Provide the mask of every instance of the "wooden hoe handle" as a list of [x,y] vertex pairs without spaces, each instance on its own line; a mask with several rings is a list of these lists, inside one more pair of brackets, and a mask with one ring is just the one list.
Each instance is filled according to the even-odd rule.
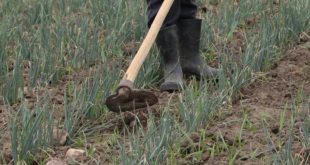
[[168,13],[174,1],[175,0],[164,0],[164,1],[157,14],[148,32],[139,49],[135,56],[126,72],[120,85],[122,85],[122,82],[128,82],[124,84],[133,84],[138,74],[140,69],[148,54],[155,40]]

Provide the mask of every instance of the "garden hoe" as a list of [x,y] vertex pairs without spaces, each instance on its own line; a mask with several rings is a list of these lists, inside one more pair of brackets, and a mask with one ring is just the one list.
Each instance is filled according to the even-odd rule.
[[134,83],[139,71],[149,52],[153,44],[168,13],[172,5],[174,0],[164,0],[164,1],[155,18],[146,36],[139,49],[122,79],[117,89],[116,90],[116,94],[109,96],[106,100],[105,104],[111,111],[116,112],[122,112],[142,108],[156,104],[158,101],[157,97],[150,91],[145,90],[133,89]]

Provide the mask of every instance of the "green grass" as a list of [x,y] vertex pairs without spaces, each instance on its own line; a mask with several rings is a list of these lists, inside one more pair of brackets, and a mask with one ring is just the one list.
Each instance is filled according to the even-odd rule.
[[[38,150],[42,150],[51,145],[50,134],[54,124],[54,120],[67,130],[70,136],[70,140],[67,144],[79,143],[75,139],[96,136],[98,131],[108,128],[108,123],[103,123],[99,126],[91,121],[109,121],[106,117],[110,114],[104,105],[102,100],[113,93],[132,56],[126,56],[120,46],[132,41],[141,42],[147,30],[146,23],[146,3],[141,1],[106,0],[102,1],[92,0],[87,1],[81,0],[56,1],[50,0],[2,0],[0,6],[0,91],[5,100],[11,115],[10,130],[12,154],[14,158],[14,163],[31,162],[29,155],[35,158]],[[191,81],[185,90],[179,97],[177,107],[171,106],[162,107],[159,120],[150,110],[147,127],[143,128],[137,119],[134,131],[127,129],[115,142],[119,148],[119,155],[114,155],[115,164],[158,164],[175,162],[172,157],[179,154],[173,147],[178,145],[189,134],[205,127],[211,119],[213,113],[225,103],[231,104],[241,88],[247,84],[257,72],[267,71],[273,62],[281,58],[284,50],[304,31],[309,30],[310,4],[309,0],[299,0],[281,1],[279,6],[273,5],[271,1],[247,0],[241,0],[238,5],[226,0],[218,4],[214,1],[200,0],[199,4],[211,3],[217,5],[218,13],[210,11],[198,14],[204,19],[201,49],[203,54],[207,60],[217,60],[220,64],[222,71],[219,78],[219,84],[215,87],[212,83]],[[28,87],[34,90],[45,89],[56,86],[64,75],[78,74],[84,70],[90,70],[92,66],[92,70],[78,78],[81,82],[74,80],[64,85],[65,91],[63,104],[59,114],[65,119],[53,118],[55,112],[60,110],[51,102],[52,98],[38,94],[36,102],[38,105],[32,110],[28,109],[24,93],[24,87]],[[156,88],[161,81],[158,56],[158,51],[153,49],[150,56],[145,63],[135,85],[140,88]],[[234,33],[239,30],[244,31],[245,43],[240,62],[236,61],[229,49],[228,41],[234,40]],[[213,155],[225,150],[230,149],[220,135],[210,151]],[[295,163],[290,159],[285,159],[290,148],[289,142],[284,151],[275,156],[275,162]],[[259,21],[254,27],[247,27],[243,25],[245,20],[254,16],[259,17]],[[239,136],[241,140],[242,132],[251,129],[251,124],[245,114]],[[228,163],[233,164],[237,154],[230,154]],[[201,147],[194,155],[198,157],[206,148]],[[13,107],[18,107],[18,113],[14,112]],[[209,54],[217,55],[210,59]],[[305,124],[304,129],[307,130],[309,125]],[[193,164],[199,159],[192,159]],[[300,98],[304,95],[300,90]],[[33,113],[37,113],[35,117],[31,117]],[[29,63],[29,68],[24,66]],[[307,147],[309,142],[305,140]]]
[[[38,151],[41,149],[45,149],[53,143],[53,138],[52,140],[53,135],[52,130],[53,132],[53,117],[49,114],[53,113],[49,109],[48,105],[44,105],[43,108],[36,107],[33,111],[28,110],[25,105],[21,105],[21,106],[17,113],[11,117],[10,124],[10,131],[12,152],[12,156],[14,160],[14,163],[18,164],[20,162],[32,163],[30,162],[34,160],[30,159],[32,152]],[[36,158],[33,159],[36,160]]]

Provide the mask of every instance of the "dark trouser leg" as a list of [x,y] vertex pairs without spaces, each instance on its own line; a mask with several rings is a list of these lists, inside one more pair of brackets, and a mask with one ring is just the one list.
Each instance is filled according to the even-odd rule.
[[[160,87],[161,91],[170,91],[168,92],[178,91],[182,90],[183,86],[183,75],[180,63],[179,41],[178,34],[178,29],[176,25],[181,13],[181,3],[180,5],[181,0],[175,0],[168,14],[158,35],[156,40],[156,44],[159,49],[161,58],[161,63],[164,74],[164,81]],[[153,21],[163,2],[163,0],[147,0],[148,4],[147,12],[148,16],[148,26],[150,27]]]
[[[197,7],[193,1],[194,0],[175,0],[163,24],[163,28],[166,27],[176,24],[179,19],[194,19],[197,11]],[[148,21],[148,27],[150,27],[153,21],[163,2],[163,0],[147,0],[148,5],[147,9]]]
[[195,18],[197,11],[197,5],[192,1],[194,0],[181,0],[181,12],[179,20],[180,19],[195,19]]
[[[176,24],[180,16],[181,12],[180,0],[175,0],[162,26],[162,28],[170,26]],[[147,0],[148,5],[147,9],[148,21],[148,27],[150,27],[153,21],[163,2],[163,0]]]

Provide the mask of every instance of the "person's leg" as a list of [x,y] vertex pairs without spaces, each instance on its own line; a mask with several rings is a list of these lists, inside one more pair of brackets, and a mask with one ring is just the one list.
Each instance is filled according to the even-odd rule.
[[192,1],[194,0],[181,0],[180,4],[181,8],[181,11],[179,19],[181,20],[182,19],[195,19],[197,11],[197,5]]
[[179,21],[178,25],[179,31],[181,59],[181,64],[183,73],[187,75],[194,75],[199,78],[215,78],[218,74],[219,70],[211,67],[207,65],[207,64],[203,59],[200,54],[200,48],[201,26],[201,20],[199,19],[184,19]]
[[[180,15],[181,10],[180,5],[180,0],[175,0],[166,18],[158,35],[156,39],[156,44],[159,50],[161,59],[161,65],[163,69],[164,75],[164,81],[160,87],[161,91],[168,91],[170,92],[182,90],[183,86],[183,75],[180,63],[179,39],[178,33],[178,29],[176,25]],[[147,10],[148,20],[148,27],[150,27],[164,0],[147,0],[148,6]]]
[[163,69],[164,75],[164,82],[161,84],[160,89],[162,91],[167,91],[171,92],[178,91],[182,90],[183,86],[183,74],[180,61],[180,49],[178,32],[178,28],[176,25],[172,25],[167,27],[161,29],[161,30],[158,35],[156,40],[156,44],[159,49],[160,54],[161,58],[161,64]]
[[194,75],[200,78],[202,77],[207,78],[213,78],[218,75],[219,70],[208,66],[201,56],[200,53],[200,47],[201,27],[201,23],[202,25],[201,19],[196,19],[195,16],[197,11],[197,7],[192,0],[182,0],[181,5],[181,15],[180,19],[177,24],[179,31],[180,47],[181,65],[183,73],[187,75]]
[[[163,28],[166,27],[176,24],[180,16],[181,11],[180,0],[175,0],[162,26]],[[148,27],[150,27],[153,21],[163,2],[163,0],[146,0],[148,6],[147,6],[148,24],[147,22]]]

